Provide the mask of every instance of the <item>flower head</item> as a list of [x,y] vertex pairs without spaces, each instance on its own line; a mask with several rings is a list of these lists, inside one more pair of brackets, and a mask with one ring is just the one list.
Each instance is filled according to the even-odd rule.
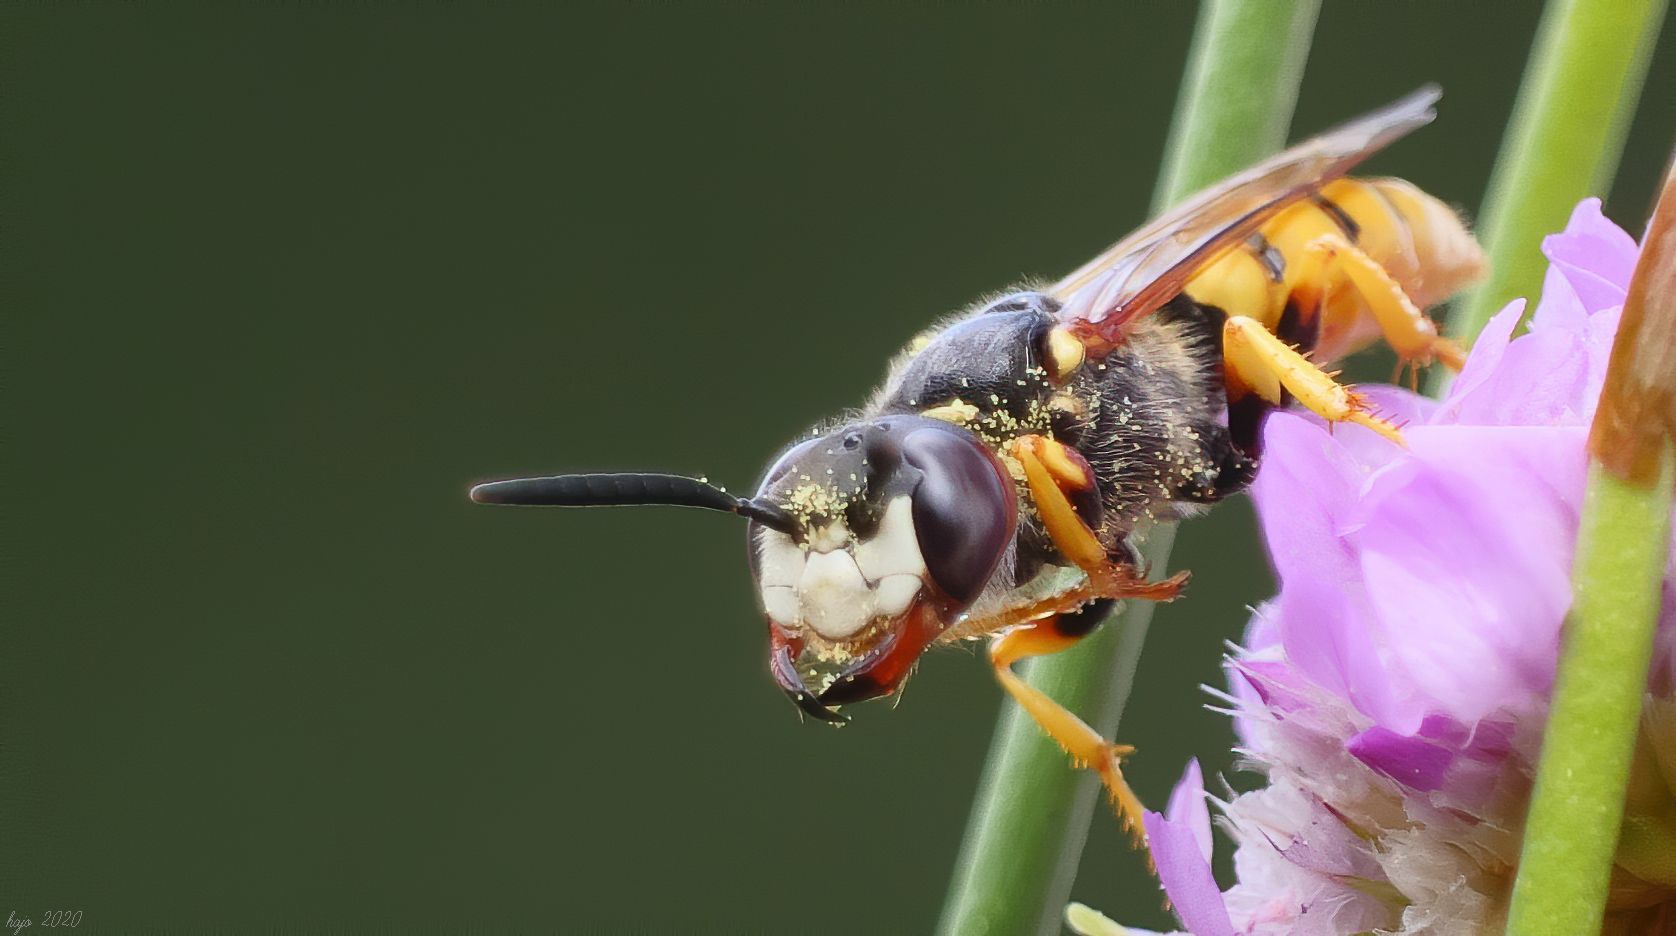
[[[1438,403],[1390,387],[1369,392],[1379,410],[1407,421],[1405,450],[1354,427],[1329,428],[1305,414],[1276,413],[1265,427],[1265,463],[1252,489],[1281,592],[1254,612],[1242,649],[1228,664],[1229,695],[1244,753],[1268,784],[1222,804],[1223,825],[1234,841],[1237,883],[1223,892],[1210,875],[1207,804],[1197,765],[1190,766],[1164,814],[1148,814],[1146,825],[1164,887],[1185,927],[1196,936],[1493,931],[1503,922],[1565,615],[1571,603],[1570,572],[1585,484],[1587,435],[1638,248],[1589,199],[1578,206],[1566,230],[1542,245],[1550,263],[1542,299],[1525,334],[1514,337],[1525,303],[1513,302],[1487,326],[1446,398]],[[1676,810],[1676,717],[1652,700],[1639,774],[1649,810]],[[1651,913],[1676,897],[1676,872],[1621,862],[1613,890],[1622,914]],[[1676,625],[1664,622],[1653,687],[1668,695],[1676,685]]]

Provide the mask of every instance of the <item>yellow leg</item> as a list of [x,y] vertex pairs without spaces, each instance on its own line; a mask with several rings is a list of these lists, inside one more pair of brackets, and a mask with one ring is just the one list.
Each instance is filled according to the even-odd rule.
[[1392,423],[1373,414],[1362,397],[1334,380],[1334,376],[1323,371],[1255,320],[1244,316],[1229,316],[1224,327],[1224,359],[1232,390],[1254,392],[1270,403],[1280,404],[1282,386],[1307,408],[1332,422],[1351,422],[1370,428],[1398,444],[1403,444],[1401,434]]
[[1121,758],[1134,752],[1132,747],[1108,741],[1084,721],[1020,678],[1010,667],[1018,660],[1057,652],[1075,644],[1082,636],[1059,633],[1055,626],[1060,619],[1053,617],[1016,628],[997,637],[991,644],[990,656],[997,677],[1003,687],[1048,735],[1069,754],[1077,767],[1093,769],[1098,773],[1123,826],[1137,847],[1144,846],[1146,839],[1142,818],[1143,806],[1126,782],[1121,769]]
[[1458,345],[1438,334],[1435,326],[1411,300],[1401,286],[1381,265],[1339,234],[1325,234],[1305,245],[1301,262],[1314,270],[1314,278],[1300,274],[1298,282],[1322,282],[1328,290],[1341,287],[1353,289],[1371,312],[1386,342],[1393,348],[1403,365],[1419,367],[1438,361],[1457,372],[1465,363],[1465,353]]

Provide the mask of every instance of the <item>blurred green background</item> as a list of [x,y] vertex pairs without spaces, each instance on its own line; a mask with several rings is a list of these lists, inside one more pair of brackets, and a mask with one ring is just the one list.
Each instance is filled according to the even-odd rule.
[[[1001,695],[973,653],[931,655],[898,708],[867,706],[849,731],[802,723],[769,682],[737,522],[692,512],[522,512],[471,507],[463,492],[473,479],[565,469],[662,466],[747,486],[777,445],[820,416],[864,399],[896,345],[932,318],[1022,277],[1066,271],[1144,218],[1195,15],[1190,4],[886,7],[351,4],[7,5],[2,10],[7,551],[0,698],[0,913],[83,908],[85,931],[414,928],[723,933],[927,932],[940,906]],[[1539,14],[1535,3],[1439,3],[1327,3],[1298,108],[1297,133],[1323,128],[1433,79],[1447,88],[1440,121],[1373,163],[1476,208]],[[1130,773],[1142,796],[1158,804],[1189,756],[1230,769],[1227,720],[1201,708],[1225,646],[1272,585],[1243,499],[1185,528],[1175,562],[1196,572],[1192,593],[1157,618],[1121,735],[1142,750]],[[1607,210],[1638,231],[1676,129],[1676,50],[1669,26]],[[1134,924],[1164,924],[1157,891],[1102,811],[1074,895]]]

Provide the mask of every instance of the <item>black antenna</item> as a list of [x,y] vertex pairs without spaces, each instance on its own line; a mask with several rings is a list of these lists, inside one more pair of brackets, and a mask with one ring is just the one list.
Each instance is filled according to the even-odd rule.
[[499,505],[579,507],[663,505],[691,507],[734,513],[749,518],[788,535],[794,535],[801,530],[797,520],[778,506],[761,500],[737,497],[704,481],[684,476],[656,473],[598,473],[564,475],[488,482],[472,487],[470,497],[476,503]]

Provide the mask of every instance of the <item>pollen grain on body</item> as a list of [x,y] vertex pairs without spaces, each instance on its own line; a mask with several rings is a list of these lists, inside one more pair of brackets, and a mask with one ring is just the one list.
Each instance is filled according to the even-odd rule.
[[808,527],[817,519],[841,516],[850,505],[853,495],[828,484],[813,482],[806,476],[801,476],[805,482],[794,487],[784,495],[782,506],[786,511],[796,517],[803,526]]

